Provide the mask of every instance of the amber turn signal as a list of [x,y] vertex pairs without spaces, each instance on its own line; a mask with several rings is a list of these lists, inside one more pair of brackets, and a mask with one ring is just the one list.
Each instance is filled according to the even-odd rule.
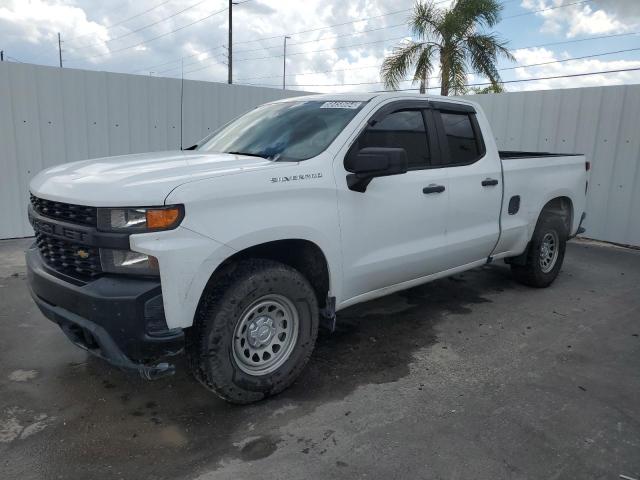
[[173,226],[180,221],[181,213],[179,208],[169,208],[165,209],[148,209],[146,212],[146,220],[147,228],[152,230],[159,229],[165,229],[173,227]]

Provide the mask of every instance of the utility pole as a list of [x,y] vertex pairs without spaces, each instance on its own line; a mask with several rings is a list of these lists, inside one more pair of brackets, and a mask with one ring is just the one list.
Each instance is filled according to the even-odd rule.
[[288,36],[284,36],[284,41],[283,62],[283,90],[285,90],[286,86],[286,53],[287,39],[288,39],[292,38]]
[[59,56],[59,65],[61,69],[63,67],[62,60],[61,37],[60,33],[58,33],[58,38]]
[[231,0],[229,0],[228,9],[228,84],[232,84],[232,9],[234,2]]

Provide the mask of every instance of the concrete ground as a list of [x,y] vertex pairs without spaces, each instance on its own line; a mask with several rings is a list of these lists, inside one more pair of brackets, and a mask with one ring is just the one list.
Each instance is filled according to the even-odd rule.
[[278,397],[242,408],[224,403],[195,383],[181,365],[176,377],[149,383],[119,372],[74,347],[57,328],[38,312],[27,291],[21,253],[25,240],[0,243],[0,478],[5,479],[386,479],[597,479],[640,478],[640,251],[584,242],[569,244],[564,268],[554,286],[539,291],[514,284],[505,265],[489,266],[348,309],[338,315],[338,332],[320,337],[317,349],[298,383]]

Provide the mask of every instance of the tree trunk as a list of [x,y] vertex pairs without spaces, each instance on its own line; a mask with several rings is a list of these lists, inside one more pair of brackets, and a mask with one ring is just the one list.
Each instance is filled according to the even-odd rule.
[[440,94],[443,96],[448,96],[449,92],[449,71],[446,52],[445,48],[440,48],[440,66],[441,86],[441,90]]
[[426,92],[426,72],[424,72],[420,82],[420,91],[419,89],[420,94],[425,94]]

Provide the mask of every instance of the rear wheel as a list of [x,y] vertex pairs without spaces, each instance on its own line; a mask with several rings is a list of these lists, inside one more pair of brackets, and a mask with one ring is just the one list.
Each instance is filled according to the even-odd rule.
[[235,403],[251,403],[280,392],[289,386],[301,372],[313,351],[318,331],[318,306],[313,288],[302,274],[287,265],[267,260],[251,259],[241,261],[232,269],[221,275],[205,294],[199,307],[195,324],[188,337],[188,353],[193,372],[198,380],[225,400]]
[[562,266],[566,247],[567,235],[567,229],[563,219],[556,215],[550,214],[543,214],[537,224],[523,265],[512,264],[511,269],[516,280],[526,285],[541,288],[547,287],[555,280]]

